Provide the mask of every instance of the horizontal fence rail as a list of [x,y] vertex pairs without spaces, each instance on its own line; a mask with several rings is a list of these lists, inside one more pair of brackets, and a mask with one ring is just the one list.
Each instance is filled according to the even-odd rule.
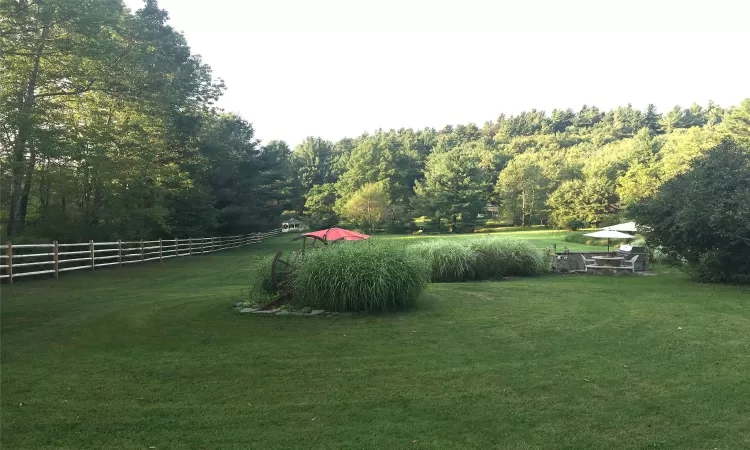
[[147,241],[123,241],[75,243],[30,244],[14,245],[10,242],[0,246],[0,279],[12,284],[15,278],[47,274],[58,278],[60,273],[81,270],[94,270],[101,268],[153,261],[162,261],[166,259],[211,253],[263,242],[267,238],[281,235],[281,230],[277,229],[269,232],[234,236],[220,237],[173,239],[163,239]]

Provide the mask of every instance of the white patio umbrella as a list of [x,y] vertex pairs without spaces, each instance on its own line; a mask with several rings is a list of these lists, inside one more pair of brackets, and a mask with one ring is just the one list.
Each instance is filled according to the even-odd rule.
[[635,222],[627,222],[602,228],[602,230],[610,231],[629,232],[637,232],[638,230],[637,226]]
[[596,238],[603,239],[607,238],[607,252],[609,252],[610,244],[610,239],[631,239],[635,238],[635,236],[624,233],[618,231],[606,230],[602,230],[594,232],[585,234],[583,235]]

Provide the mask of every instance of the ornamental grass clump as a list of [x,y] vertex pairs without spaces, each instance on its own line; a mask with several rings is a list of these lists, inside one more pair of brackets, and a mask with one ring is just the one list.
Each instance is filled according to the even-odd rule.
[[437,239],[418,243],[408,247],[408,251],[417,257],[425,261],[430,266],[431,282],[455,282],[471,280],[475,278],[475,268],[477,257],[477,253],[464,242],[450,239]]
[[249,302],[256,305],[261,305],[267,303],[276,296],[277,292],[274,285],[271,274],[274,255],[270,255],[261,259],[259,263],[255,266],[258,268],[250,273],[250,283]]
[[477,278],[482,279],[494,279],[509,276],[528,276],[537,274],[546,270],[547,262],[543,252],[528,241],[498,237],[483,237],[469,240],[468,244],[477,254],[477,259],[474,268]]
[[430,270],[425,261],[407,252],[404,248],[393,244],[369,241],[362,242],[342,242],[306,252],[296,262],[293,278],[294,302],[301,305],[329,311],[363,311],[384,312],[402,309],[412,306],[421,294],[429,278]]

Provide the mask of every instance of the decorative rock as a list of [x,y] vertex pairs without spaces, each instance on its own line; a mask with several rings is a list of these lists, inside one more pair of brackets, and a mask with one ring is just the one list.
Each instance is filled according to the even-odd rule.
[[303,316],[310,315],[303,312],[297,311],[295,311],[290,313],[293,315],[296,316]]
[[256,309],[252,308],[242,308],[241,310],[240,308],[240,313],[249,313],[256,312]]
[[282,310],[278,312],[274,315],[281,316],[288,316],[294,314],[290,311],[286,310]]
[[320,315],[325,313],[327,311],[323,310],[312,310],[310,314],[313,315]]
[[341,314],[340,312],[333,312],[329,315],[333,316],[337,316]]
[[258,310],[251,312],[254,314],[267,314],[265,315],[273,314],[277,313],[279,310],[277,309],[273,309],[275,310]]

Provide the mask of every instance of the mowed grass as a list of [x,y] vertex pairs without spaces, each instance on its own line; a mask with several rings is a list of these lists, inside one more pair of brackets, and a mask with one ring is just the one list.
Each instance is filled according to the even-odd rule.
[[747,289],[695,284],[674,271],[651,277],[550,276],[503,281],[430,285],[414,310],[397,314],[344,317],[263,317],[237,314],[229,306],[247,289],[248,269],[274,248],[299,248],[284,237],[251,248],[136,267],[67,275],[55,280],[27,280],[2,288],[2,448],[256,449],[533,449],[699,449],[750,448],[750,296]]

